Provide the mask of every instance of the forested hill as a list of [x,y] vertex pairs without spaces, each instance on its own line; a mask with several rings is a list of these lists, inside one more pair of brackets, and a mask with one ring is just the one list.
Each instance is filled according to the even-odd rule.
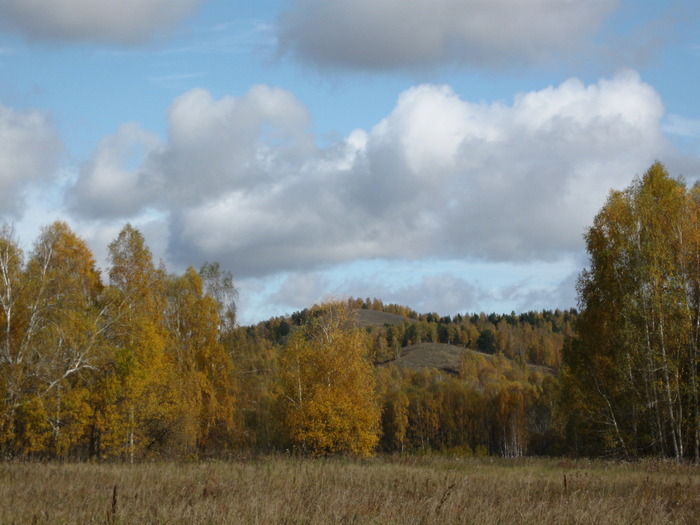
[[[360,329],[364,349],[374,366],[377,402],[381,410],[379,449],[387,452],[440,450],[460,454],[483,453],[509,456],[562,453],[565,448],[557,411],[559,385],[558,374],[565,342],[572,334],[577,311],[547,311],[505,315],[481,314],[442,316],[432,313],[420,314],[407,307],[391,304],[385,305],[379,300],[348,299],[345,303],[355,327]],[[319,310],[312,308],[235,330],[226,344],[238,373],[239,392],[237,402],[242,440],[250,447],[263,450],[276,447],[280,442],[275,403],[276,371],[289,366],[280,361],[295,345],[293,337],[312,323]],[[323,403],[334,403],[325,393]]]
[[[399,358],[407,347],[421,343],[442,343],[492,354],[498,353],[521,364],[537,365],[557,370],[561,363],[562,349],[566,338],[573,335],[573,326],[577,317],[577,310],[547,310],[517,314],[468,314],[452,316],[440,316],[435,313],[418,313],[408,307],[394,304],[385,304],[379,299],[351,299],[346,302],[355,312],[356,325],[367,331],[370,359],[377,364]],[[272,345],[283,344],[292,327],[301,325],[308,320],[310,310],[306,309],[284,317],[273,318],[251,326],[239,328],[239,341],[252,340],[254,345],[256,341],[265,340]]]

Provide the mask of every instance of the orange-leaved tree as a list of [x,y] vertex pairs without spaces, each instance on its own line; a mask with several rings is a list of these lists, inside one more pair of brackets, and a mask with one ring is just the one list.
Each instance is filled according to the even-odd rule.
[[367,456],[372,454],[379,440],[381,417],[372,367],[366,356],[367,350],[363,333],[356,327],[348,307],[340,303],[328,303],[312,309],[310,321],[290,336],[280,361],[279,401],[288,437],[294,446],[306,453],[317,455],[340,453]]

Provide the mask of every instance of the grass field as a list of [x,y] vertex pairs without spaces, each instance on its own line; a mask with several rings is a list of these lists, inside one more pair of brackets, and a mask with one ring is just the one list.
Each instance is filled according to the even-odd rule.
[[368,460],[265,457],[227,461],[179,463],[115,464],[40,463],[0,462],[0,523],[289,523],[392,523],[396,524],[443,523],[638,523],[642,524],[697,523],[700,516],[700,467],[657,461],[617,463],[566,460],[416,457],[380,457]]

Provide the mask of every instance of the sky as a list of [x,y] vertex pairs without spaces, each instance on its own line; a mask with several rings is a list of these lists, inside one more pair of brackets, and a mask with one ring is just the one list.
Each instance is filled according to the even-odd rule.
[[153,254],[175,274],[210,261],[233,273],[239,292],[239,324],[249,324],[302,309],[328,297],[369,297],[441,314],[505,312],[577,307],[575,283],[587,260],[583,235],[611,189],[624,189],[656,160],[692,185],[700,176],[700,6],[696,0],[260,0],[253,2],[209,0],[0,0],[0,223],[11,224],[28,254],[42,227],[62,219],[89,244],[101,269],[107,268],[107,247],[127,222],[142,231]]

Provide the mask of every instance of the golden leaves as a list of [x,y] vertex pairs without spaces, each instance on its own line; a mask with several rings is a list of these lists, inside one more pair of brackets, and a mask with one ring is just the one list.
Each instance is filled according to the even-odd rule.
[[127,224],[109,248],[109,285],[103,285],[88,246],[64,222],[56,222],[42,229],[26,264],[9,227],[0,230],[0,400],[0,448],[5,455],[40,453],[62,456],[72,454],[134,458],[165,453],[191,453],[204,446],[215,431],[219,439],[227,439],[233,424],[232,361],[219,342],[219,304],[203,292],[201,277],[191,268],[183,276],[168,278],[163,268],[156,268],[142,234]]
[[362,456],[371,455],[379,439],[380,411],[377,404],[373,372],[365,356],[366,350],[361,332],[355,328],[348,309],[340,303],[329,303],[313,310],[311,321],[290,337],[280,363],[279,398],[285,418],[287,432],[293,444],[306,452],[316,454],[349,453]]

